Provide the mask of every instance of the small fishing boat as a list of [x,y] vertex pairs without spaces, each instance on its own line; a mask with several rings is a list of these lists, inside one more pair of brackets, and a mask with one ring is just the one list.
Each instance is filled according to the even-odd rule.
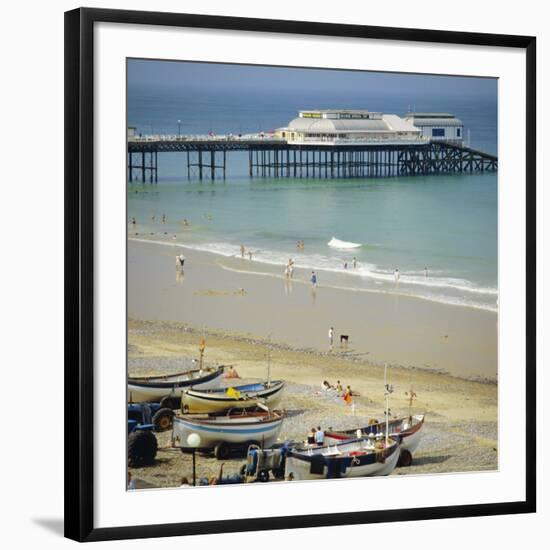
[[389,475],[396,467],[399,456],[399,441],[388,438],[384,443],[381,436],[373,437],[349,440],[339,444],[319,447],[297,448],[291,449],[286,456],[285,469],[285,479],[303,480],[345,478]]
[[[425,415],[418,414],[388,421],[387,426],[389,437],[400,440],[400,465],[407,466],[411,464],[412,460],[412,455],[418,446],[422,435],[422,429],[424,425]],[[360,437],[366,437],[370,434],[380,434],[385,435],[386,429],[386,421],[381,422],[373,422],[367,426],[348,430],[338,431],[327,430],[325,433],[325,442],[328,444],[338,444],[348,440]]]
[[284,385],[283,381],[266,382],[247,384],[225,388],[209,389],[197,389],[193,387],[183,390],[181,397],[181,404],[183,413],[209,413],[226,411],[233,408],[248,409],[254,408],[260,403],[270,408],[275,407],[280,401]]
[[222,459],[228,458],[232,450],[237,449],[246,452],[249,445],[270,446],[274,443],[281,429],[284,417],[283,413],[279,411],[266,411],[254,412],[241,410],[221,414],[199,415],[178,415],[174,418],[173,427],[173,441],[175,446],[180,447],[184,450],[189,450],[188,439],[189,435],[196,434],[200,437],[199,450],[213,449],[217,458]]
[[134,377],[128,378],[128,403],[153,402],[161,400],[164,396],[173,396],[179,398],[183,389],[191,387],[203,389],[214,388],[219,387],[225,367],[223,366],[207,367],[192,369],[182,372],[162,376]]

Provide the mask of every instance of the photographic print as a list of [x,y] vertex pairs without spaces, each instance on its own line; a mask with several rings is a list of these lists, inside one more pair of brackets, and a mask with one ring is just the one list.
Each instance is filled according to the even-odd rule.
[[128,490],[171,487],[185,490],[231,484],[317,482],[341,478],[449,474],[498,470],[498,80],[493,78],[139,59],[127,59],[127,398]]

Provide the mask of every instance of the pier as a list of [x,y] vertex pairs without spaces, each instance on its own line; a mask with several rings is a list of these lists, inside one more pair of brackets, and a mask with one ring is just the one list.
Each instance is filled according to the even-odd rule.
[[188,178],[209,179],[225,178],[227,174],[227,156],[238,151],[248,152],[248,173],[250,177],[332,178],[385,177],[496,171],[498,167],[498,160],[496,156],[462,145],[440,141],[427,140],[421,143],[386,143],[370,140],[344,145],[319,141],[292,143],[282,138],[254,136],[241,137],[225,136],[208,137],[186,136],[144,136],[128,139],[128,181],[158,183],[159,165],[159,153],[182,154],[182,174]]

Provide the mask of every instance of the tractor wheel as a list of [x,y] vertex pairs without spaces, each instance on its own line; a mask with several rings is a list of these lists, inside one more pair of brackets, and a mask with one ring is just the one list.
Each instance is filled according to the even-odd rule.
[[131,467],[137,467],[154,463],[158,447],[157,440],[154,434],[150,431],[144,431],[138,430],[128,435],[128,462]]
[[258,474],[258,480],[261,482],[268,482],[270,477],[269,472],[268,470],[261,470]]
[[226,460],[229,458],[231,449],[229,445],[223,442],[216,445],[214,452],[215,457],[219,460]]
[[275,468],[272,470],[273,476],[277,479],[284,479],[284,475],[285,471],[284,468]]
[[167,395],[160,400],[160,404],[161,408],[166,408],[174,410],[176,409],[180,409],[181,405],[181,399],[178,397]]
[[398,461],[398,466],[403,467],[407,467],[411,466],[413,460],[412,455],[409,450],[402,450]]
[[243,464],[240,469],[240,474],[241,476],[245,476],[247,468],[247,464]]
[[172,428],[174,413],[173,409],[167,408],[161,408],[153,415],[152,421],[157,432],[162,432],[168,430]]

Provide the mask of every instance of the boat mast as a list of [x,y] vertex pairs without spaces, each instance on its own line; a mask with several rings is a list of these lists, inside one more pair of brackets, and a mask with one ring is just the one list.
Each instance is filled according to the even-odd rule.
[[385,436],[385,442],[387,448],[389,439],[389,394],[393,392],[393,387],[387,383],[387,363],[385,363],[384,375],[385,401],[385,415],[386,419]]
[[204,336],[201,340],[199,347],[200,356],[199,365],[199,371],[202,372],[203,368],[203,358],[206,346],[206,342]]
[[416,394],[413,390],[413,388],[412,383],[410,387],[409,402],[409,420],[412,420],[412,407],[414,398],[416,398]]
[[269,335],[269,339],[267,361],[267,388],[271,387],[271,335]]

